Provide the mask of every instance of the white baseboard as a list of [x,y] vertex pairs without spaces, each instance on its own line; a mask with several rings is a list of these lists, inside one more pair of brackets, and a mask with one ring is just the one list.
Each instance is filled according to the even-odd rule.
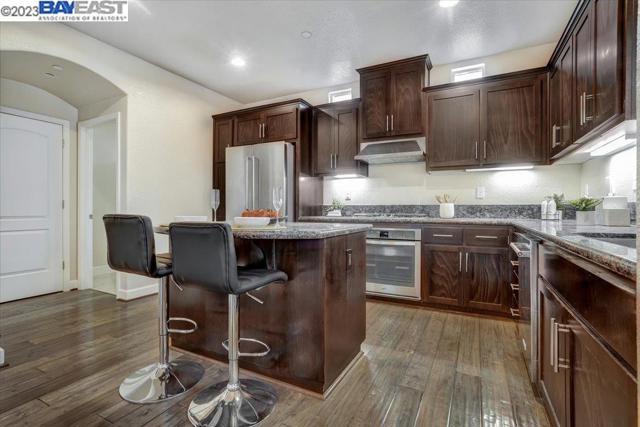
[[156,294],[158,291],[158,283],[153,284],[129,290],[118,289],[117,294],[117,299],[125,301],[139,298],[150,295]]
[[93,269],[93,275],[94,277],[98,275],[108,274],[114,272],[108,265],[101,265],[99,266],[94,266]]
[[70,280],[66,282],[64,282],[63,287],[63,291],[69,291],[75,289],[79,289],[80,287],[80,285],[79,280],[75,279],[76,280]]

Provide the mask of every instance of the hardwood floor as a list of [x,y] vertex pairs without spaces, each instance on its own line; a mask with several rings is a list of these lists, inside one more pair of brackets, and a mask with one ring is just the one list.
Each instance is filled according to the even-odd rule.
[[[543,407],[536,399],[529,384],[524,363],[517,347],[514,324],[510,321],[488,319],[380,303],[367,303],[367,337],[363,349],[364,355],[325,401],[278,386],[279,401],[275,411],[261,426],[301,427],[378,426],[475,426],[512,427],[549,426]],[[126,303],[115,301],[113,295],[87,290],[56,294],[0,305],[0,344],[5,350],[10,367],[0,370],[0,426],[189,426],[185,411],[194,394],[206,386],[227,379],[224,367],[205,360],[200,361],[206,368],[205,378],[182,398],[155,405],[132,405],[121,400],[116,390],[123,376],[157,359],[156,298],[150,297]],[[171,357],[194,358],[174,352]]]

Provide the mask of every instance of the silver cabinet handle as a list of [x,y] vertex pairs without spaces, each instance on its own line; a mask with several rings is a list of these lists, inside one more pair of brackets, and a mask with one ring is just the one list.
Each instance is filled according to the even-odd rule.
[[554,124],[552,127],[552,148],[560,144],[558,144],[556,136],[556,132],[559,127],[558,126]]
[[351,267],[352,265],[352,249],[348,249],[346,250],[347,260],[347,267]]
[[510,286],[513,291],[519,291],[519,284],[514,283],[510,283]]
[[520,317],[519,309],[510,308],[511,316],[515,318],[516,318]]
[[551,320],[551,338],[552,342],[550,343],[551,355],[551,365],[555,373],[558,373],[560,368],[565,369],[570,369],[569,359],[559,357],[559,338],[558,336],[559,332],[566,333],[570,333],[570,328],[566,325],[558,323],[553,317]]
[[460,250],[459,255],[459,272],[462,272],[462,253]]
[[262,125],[260,122],[258,125],[259,131],[259,136],[257,137],[262,138]]
[[386,115],[386,132],[390,131],[389,130],[389,115]]
[[475,141],[475,159],[478,160],[478,141]]
[[498,236],[486,235],[476,235],[475,238],[480,239],[498,239]]
[[467,251],[465,254],[465,272],[468,272],[468,268],[469,254]]
[[486,161],[487,155],[487,143],[485,139],[483,142],[483,157]]
[[555,335],[556,330],[555,327],[556,323],[555,318],[551,318],[550,321],[551,322],[550,327],[550,337],[549,341],[550,357],[550,365],[554,370],[555,371],[555,355],[556,351],[555,347],[557,340],[556,342]]
[[453,234],[434,234],[431,236],[435,237],[452,238],[453,236]]
[[594,95],[585,93],[584,96],[584,121],[586,125],[586,122],[594,120],[593,119],[593,115],[589,116],[586,115],[587,99],[592,100],[594,99]]
[[395,115],[391,114],[391,131],[395,130],[394,129],[394,116]]

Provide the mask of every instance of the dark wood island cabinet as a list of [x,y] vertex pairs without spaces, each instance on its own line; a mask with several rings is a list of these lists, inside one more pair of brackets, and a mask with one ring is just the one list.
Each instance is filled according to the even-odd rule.
[[[240,358],[240,367],[321,395],[327,394],[360,353],[365,336],[365,256],[365,232],[370,226],[338,226],[318,224],[290,224],[281,234],[292,234],[287,238],[273,238],[277,230],[267,232],[234,230],[235,239],[258,246],[271,264],[274,253],[277,268],[288,274],[288,282],[268,285],[251,293],[265,304],[260,304],[248,297],[241,298],[239,316],[240,336],[264,341],[272,349],[267,356],[255,358]],[[169,307],[171,316],[192,318],[198,325],[198,331],[188,335],[172,335],[172,346],[224,362],[228,356],[221,343],[227,338],[227,296],[207,291],[197,286],[185,285],[182,291],[174,286],[170,286]],[[249,344],[242,343],[242,351],[256,351]],[[321,229],[321,234],[315,237],[316,229]]]

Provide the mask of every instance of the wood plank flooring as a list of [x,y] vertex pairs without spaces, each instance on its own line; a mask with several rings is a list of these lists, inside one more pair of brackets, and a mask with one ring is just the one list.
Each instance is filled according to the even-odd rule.
[[[363,349],[364,355],[325,401],[279,386],[279,400],[276,410],[261,426],[300,427],[381,426],[451,427],[455,426],[514,427],[549,426],[544,410],[533,394],[517,344],[514,322],[481,318],[380,303],[367,303],[367,336]],[[56,294],[0,305],[0,344],[5,350],[10,367],[0,370],[0,426],[189,426],[185,411],[193,396],[205,386],[226,379],[225,367],[200,359],[206,369],[205,379],[182,398],[155,405],[133,405],[119,399],[117,388],[124,375],[155,361],[157,356],[156,297],[150,297],[126,303],[116,301],[112,295],[89,290]],[[171,357],[195,358],[174,352]]]

